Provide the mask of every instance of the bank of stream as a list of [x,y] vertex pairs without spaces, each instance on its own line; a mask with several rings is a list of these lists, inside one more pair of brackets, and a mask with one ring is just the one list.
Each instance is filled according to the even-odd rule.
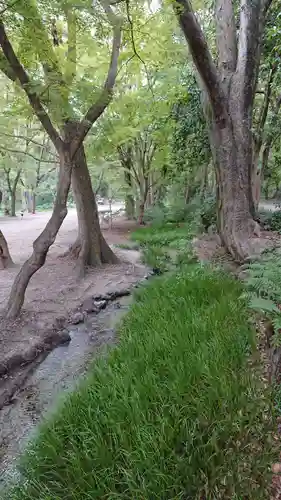
[[114,345],[116,338],[116,327],[123,315],[127,312],[132,301],[131,295],[119,298],[112,302],[108,302],[107,307],[98,314],[89,314],[85,322],[76,326],[72,325],[69,331],[71,340],[68,344],[61,345],[52,351],[33,371],[19,391],[14,396],[10,404],[3,407],[0,413],[0,488],[9,480],[14,478],[16,473],[16,461],[29,440],[36,433],[37,424],[50,412],[56,407],[59,401],[68,391],[72,390],[87,370],[94,357],[102,354],[103,348]]

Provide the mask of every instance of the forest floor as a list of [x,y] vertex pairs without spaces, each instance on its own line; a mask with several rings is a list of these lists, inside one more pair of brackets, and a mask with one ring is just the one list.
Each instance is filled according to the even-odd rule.
[[[31,280],[27,290],[23,310],[20,318],[15,321],[8,320],[0,316],[0,385],[4,385],[2,375],[6,376],[13,368],[17,370],[24,360],[32,361],[38,352],[49,350],[62,342],[65,337],[60,337],[58,331],[62,332],[74,313],[85,300],[100,295],[104,295],[119,290],[127,289],[144,277],[147,268],[139,262],[139,253],[134,251],[125,251],[118,248],[114,249],[120,259],[120,263],[116,265],[106,266],[88,271],[85,279],[78,281],[74,262],[68,258],[61,256],[75,239],[77,231],[77,219],[75,210],[70,210],[57,237],[55,244],[51,247],[44,267],[37,272]],[[25,215],[23,219],[0,218],[0,226],[8,242],[10,252],[16,267],[0,271],[0,311],[3,309],[7,300],[15,277],[24,261],[30,256],[32,249],[32,243],[40,233],[51,214],[46,212],[34,215]],[[127,242],[129,231],[134,228],[132,223],[119,217],[114,219],[111,230],[106,223],[102,229],[107,241],[111,246]],[[1,386],[0,397],[0,407],[1,403]]]

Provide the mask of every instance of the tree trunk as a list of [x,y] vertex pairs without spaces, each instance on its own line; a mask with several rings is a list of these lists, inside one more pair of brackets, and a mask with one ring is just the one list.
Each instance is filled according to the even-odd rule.
[[251,132],[247,125],[241,119],[236,112],[233,112],[229,123],[222,128],[217,124],[212,123],[211,136],[213,157],[216,170],[218,201],[218,229],[223,243],[235,260],[241,262],[249,253],[249,239],[255,235],[258,236],[258,225],[253,219],[250,210],[250,198],[252,189],[249,168],[252,167],[252,145]]
[[[119,263],[117,258],[106,242],[101,232],[99,220],[98,210],[89,172],[87,165],[83,144],[77,152],[74,159],[74,165],[71,182],[74,199],[76,204],[78,220],[78,238],[70,249],[70,254],[77,259],[78,272],[80,277],[84,276],[86,266],[99,266],[103,264],[110,264]],[[76,123],[67,122],[64,133],[66,137],[71,137],[76,129]]]
[[72,165],[69,152],[65,150],[60,155],[60,170],[55,203],[52,215],[50,219],[42,232],[33,244],[33,252],[30,258],[24,263],[13,284],[6,308],[6,317],[12,319],[16,318],[19,314],[24,301],[25,291],[32,276],[44,265],[49,248],[54,242],[57,234],[67,214],[67,199],[71,181],[71,175]]
[[16,215],[16,193],[12,191],[10,194],[11,196],[11,209],[10,207],[11,212],[11,216],[15,217]]
[[7,242],[1,230],[0,231],[0,270],[2,270],[8,267],[12,267],[13,266],[13,262],[11,257],[10,254]]
[[135,202],[134,198],[132,194],[127,194],[125,198],[125,207],[126,217],[130,220],[134,219],[135,215]]
[[144,217],[145,203],[143,202],[142,201],[139,205],[139,223],[140,225],[144,225]]
[[32,214],[35,214],[36,212],[36,195],[34,191],[32,194]]

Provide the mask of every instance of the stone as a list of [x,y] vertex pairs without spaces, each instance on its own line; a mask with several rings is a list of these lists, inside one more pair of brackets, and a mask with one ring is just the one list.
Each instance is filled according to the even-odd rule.
[[74,325],[76,325],[84,322],[85,317],[83,313],[79,312],[78,312],[74,314],[73,314],[71,318],[70,319],[70,323]]
[[67,329],[63,329],[63,330],[58,332],[58,335],[60,340],[60,344],[64,344],[69,342],[71,341],[71,337],[68,330]]
[[63,330],[65,326],[67,320],[66,317],[62,316],[56,318],[53,324],[54,328],[59,330]]
[[81,307],[83,311],[84,311],[87,313],[98,313],[100,309],[97,307],[96,302],[92,299],[94,298],[87,298],[83,303]]
[[93,303],[95,307],[99,311],[106,308],[107,302],[106,300],[97,300],[99,301],[94,301],[94,303]]

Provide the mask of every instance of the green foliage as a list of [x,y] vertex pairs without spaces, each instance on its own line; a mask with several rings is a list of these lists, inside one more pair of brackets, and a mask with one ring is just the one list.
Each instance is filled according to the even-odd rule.
[[201,200],[200,207],[200,213],[202,224],[205,230],[206,230],[211,226],[216,225],[217,221],[217,210],[216,199],[215,195],[211,194],[209,194],[203,199],[205,200]]
[[138,229],[131,233],[132,240],[138,242],[142,246],[163,246],[161,247],[169,246],[173,242],[180,240],[185,239],[189,237],[189,225],[184,225],[180,226],[173,224],[167,224],[160,227],[156,226],[152,226]]
[[136,301],[119,330],[120,344],[109,355],[96,361],[87,379],[77,391],[68,396],[54,416],[41,427],[39,434],[30,446],[21,463],[21,483],[5,496],[6,500],[80,500],[100,498],[147,499],[215,498],[220,500],[247,498],[267,499],[270,474],[267,465],[273,461],[273,448],[269,438],[270,420],[268,416],[269,400],[248,362],[248,355],[253,343],[253,332],[249,329],[247,308],[241,298],[241,285],[226,276],[204,268],[194,267],[190,270],[156,279],[138,292]]
[[156,269],[161,272],[167,271],[171,264],[171,258],[167,250],[163,249],[161,246],[157,246],[153,245],[154,246],[148,246],[143,249],[142,256],[143,262],[152,268]]
[[268,218],[269,229],[275,231],[281,232],[281,210],[277,210],[277,211],[272,212],[271,216],[269,217]]
[[272,251],[268,251],[263,253],[260,259],[245,265],[241,268],[245,271],[246,277],[245,284],[250,307],[256,311],[260,312],[270,319],[273,325],[275,333],[274,343],[279,343],[281,339],[280,337],[281,321],[281,311],[280,307],[281,303],[281,254],[276,250]]
[[264,229],[273,231],[277,231],[281,233],[281,210],[279,209],[275,211],[269,210],[260,210],[259,213],[259,218]]

